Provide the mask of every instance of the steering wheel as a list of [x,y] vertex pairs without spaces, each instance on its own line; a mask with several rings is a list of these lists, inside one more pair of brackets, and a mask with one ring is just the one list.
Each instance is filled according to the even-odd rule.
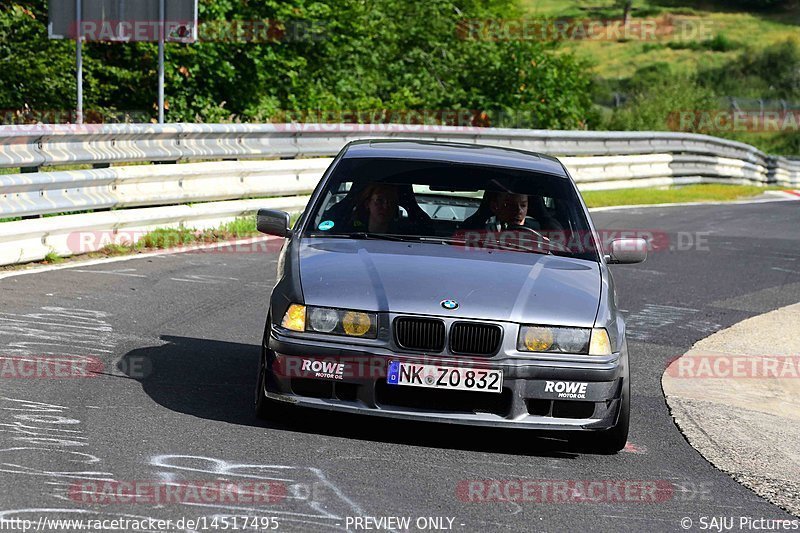
[[538,231],[523,225],[509,225],[506,229],[517,230],[524,230],[536,236],[539,242],[543,243],[554,249],[564,252],[570,252],[571,250],[558,241],[552,241],[547,237],[543,235]]
[[541,239],[541,242],[550,243],[550,239],[546,237],[540,233],[538,231],[523,225],[510,224],[507,226],[507,230],[524,230],[529,232],[535,235]]

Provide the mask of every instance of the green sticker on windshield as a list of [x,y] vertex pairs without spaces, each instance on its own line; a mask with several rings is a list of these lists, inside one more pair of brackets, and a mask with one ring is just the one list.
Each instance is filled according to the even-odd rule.
[[318,227],[319,230],[325,231],[329,230],[334,227],[334,222],[330,220],[326,220],[326,221],[321,222]]

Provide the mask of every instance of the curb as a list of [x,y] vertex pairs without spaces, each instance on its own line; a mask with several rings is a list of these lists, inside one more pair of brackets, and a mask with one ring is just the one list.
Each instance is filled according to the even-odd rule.
[[690,444],[711,463],[760,496],[795,515],[800,517],[800,331],[796,327],[800,320],[800,304],[794,304],[765,314],[749,318],[696,343],[690,351],[670,363],[662,377],[662,388],[673,419]]
[[51,265],[35,265],[27,269],[13,270],[0,273],[0,280],[23,275],[42,273],[66,269],[104,264],[171,255],[183,253],[199,252],[234,246],[245,246],[263,242],[282,241],[280,237],[264,236],[241,239],[221,241],[205,244],[193,244],[179,248],[173,248],[109,257],[71,261],[67,264]]

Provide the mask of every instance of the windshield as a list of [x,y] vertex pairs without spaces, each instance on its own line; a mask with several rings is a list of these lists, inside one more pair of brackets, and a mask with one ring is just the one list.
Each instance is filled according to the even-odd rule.
[[585,214],[571,182],[563,177],[514,169],[403,159],[353,158],[340,161],[309,214],[304,236],[366,238],[418,241],[485,249],[498,249],[524,253],[546,253],[598,261]]

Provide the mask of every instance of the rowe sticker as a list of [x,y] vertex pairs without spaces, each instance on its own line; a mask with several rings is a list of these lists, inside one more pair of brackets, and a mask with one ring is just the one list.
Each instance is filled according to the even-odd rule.
[[588,383],[584,382],[554,381],[546,381],[545,384],[544,392],[557,394],[557,398],[576,399],[585,399],[588,386]]
[[320,361],[303,359],[302,362],[301,370],[305,371],[314,372],[314,377],[318,378],[333,379],[339,380],[343,379],[345,366],[343,363]]

